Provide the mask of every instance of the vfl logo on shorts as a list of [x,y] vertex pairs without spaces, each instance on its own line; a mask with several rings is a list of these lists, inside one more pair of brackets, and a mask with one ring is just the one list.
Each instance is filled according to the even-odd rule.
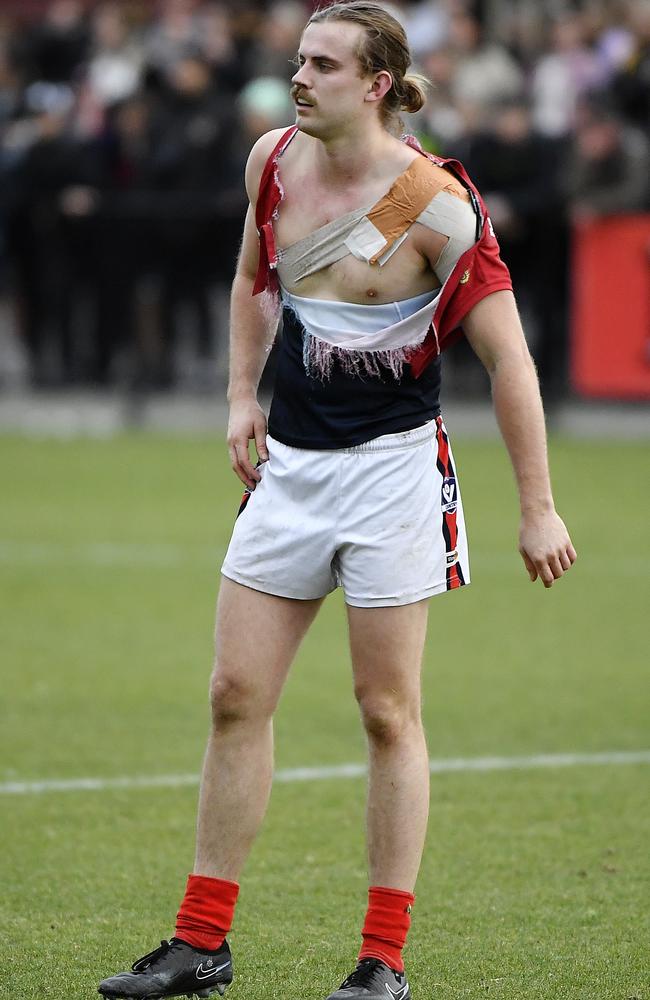
[[457,508],[457,487],[455,478],[446,476],[443,480],[441,495],[441,499],[442,503],[441,508],[443,513],[454,513]]

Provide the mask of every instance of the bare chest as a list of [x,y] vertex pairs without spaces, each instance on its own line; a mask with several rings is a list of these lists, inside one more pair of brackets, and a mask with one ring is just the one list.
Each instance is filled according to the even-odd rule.
[[[370,264],[347,253],[339,260],[286,287],[291,294],[312,298],[320,298],[359,303],[377,304],[407,299],[436,287],[438,283],[415,239],[409,236],[384,265]],[[275,238],[278,248],[286,248],[334,221],[363,209],[368,210],[386,193],[386,183],[338,192],[323,189],[308,178],[290,174],[281,177],[284,195],[274,225]]]
[[325,189],[317,185],[312,178],[291,173],[287,176],[281,176],[283,196],[274,225],[276,241],[279,247],[286,248],[333,221],[361,209],[369,209],[382,194],[381,189],[377,194],[372,190],[360,188],[334,192],[330,189]]

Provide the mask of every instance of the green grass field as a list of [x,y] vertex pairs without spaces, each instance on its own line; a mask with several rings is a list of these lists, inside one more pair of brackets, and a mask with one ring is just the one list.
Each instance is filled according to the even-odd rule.
[[[0,771],[2,824],[0,989],[8,998],[93,997],[99,978],[125,967],[168,935],[192,860],[197,787],[151,787],[7,794],[7,782],[198,773],[208,721],[207,692],[218,569],[241,494],[219,440],[132,435],[106,441],[0,439],[3,480],[0,533],[2,689]],[[571,443],[555,440],[550,448],[558,506],[571,528],[580,560],[569,576],[548,592],[529,583],[516,551],[516,501],[506,456],[497,442],[456,441],[473,553],[473,586],[433,600],[425,672],[425,716],[432,758],[646,750],[650,745],[648,683],[650,448],[613,442]],[[433,774],[432,816],[406,961],[415,1000],[492,997],[508,1000],[648,1000],[650,768],[644,763]],[[228,1000],[322,1000],[353,966],[366,896],[363,778],[277,784],[266,822],[246,870],[233,934],[236,978]],[[352,695],[342,602],[337,594],[328,600],[296,663],[276,722],[279,768],[364,762],[364,744]],[[265,639],[242,622],[242,647]]]

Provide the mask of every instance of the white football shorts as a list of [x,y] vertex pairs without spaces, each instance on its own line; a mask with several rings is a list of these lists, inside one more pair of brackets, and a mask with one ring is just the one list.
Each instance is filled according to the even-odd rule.
[[360,445],[338,450],[311,450],[287,446],[268,436],[269,460],[258,468],[262,478],[254,490],[245,492],[221,573],[230,579],[253,589],[292,599],[317,599],[342,586],[347,604],[359,607],[403,606],[469,583],[468,549],[462,506],[450,443],[441,417],[415,429],[382,436]]

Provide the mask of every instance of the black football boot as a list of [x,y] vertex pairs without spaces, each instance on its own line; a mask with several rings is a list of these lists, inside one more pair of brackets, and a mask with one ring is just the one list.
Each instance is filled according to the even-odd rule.
[[103,980],[98,987],[98,992],[110,1000],[121,998],[128,1000],[157,1000],[161,998],[196,995],[201,998],[207,998],[213,993],[223,994],[233,978],[233,969],[230,949],[225,939],[219,951],[203,951],[173,937],[169,942],[163,940],[160,947],[136,961],[129,972],[123,972]]
[[391,969],[383,962],[375,958],[366,958],[360,960],[355,970],[342,984],[340,988],[329,996],[326,1000],[411,1000],[411,994],[405,973],[400,973]]

